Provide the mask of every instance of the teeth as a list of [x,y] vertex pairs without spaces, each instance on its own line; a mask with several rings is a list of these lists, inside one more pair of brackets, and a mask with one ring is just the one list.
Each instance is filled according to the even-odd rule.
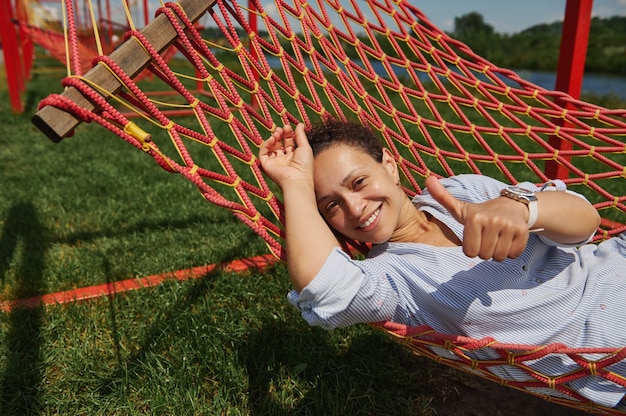
[[365,228],[370,225],[375,221],[378,216],[380,212],[380,208],[378,208],[370,217],[368,220],[363,223],[359,224],[359,228]]

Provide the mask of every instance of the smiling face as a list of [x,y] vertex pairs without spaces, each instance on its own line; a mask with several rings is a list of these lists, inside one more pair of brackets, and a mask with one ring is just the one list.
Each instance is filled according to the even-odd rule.
[[314,178],[318,209],[331,227],[350,239],[377,244],[390,240],[399,227],[406,196],[398,184],[399,178],[396,164],[391,154],[385,149],[380,163],[363,151],[346,144],[337,144],[323,150],[315,156]]

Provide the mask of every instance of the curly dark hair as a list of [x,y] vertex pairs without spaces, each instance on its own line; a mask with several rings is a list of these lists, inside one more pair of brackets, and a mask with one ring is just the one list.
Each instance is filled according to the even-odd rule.
[[313,126],[306,132],[311,147],[313,151],[314,156],[331,147],[341,144],[347,145],[362,151],[370,156],[379,163],[382,162],[383,148],[381,143],[369,128],[358,122],[329,119],[321,123]]

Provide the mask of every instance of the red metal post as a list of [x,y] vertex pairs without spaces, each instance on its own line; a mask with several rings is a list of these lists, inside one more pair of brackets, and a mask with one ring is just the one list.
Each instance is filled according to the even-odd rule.
[[148,0],[144,0],[143,3],[143,8],[144,22],[144,26],[146,26],[149,24],[150,20],[150,16],[148,4]]
[[[582,87],[582,82],[584,73],[591,19],[593,0],[568,0],[566,4],[557,74],[555,89],[566,93],[579,100]],[[565,179],[569,174],[568,170],[554,161],[546,162],[545,172],[547,177]],[[551,137],[550,144],[561,151],[572,149],[571,143],[563,142],[559,137]]]
[[4,1],[0,1],[0,38],[2,41],[2,46],[10,103],[13,111],[20,113],[23,111],[23,105],[21,99],[22,88],[19,86],[24,84],[23,75],[21,68],[21,63],[19,47],[16,31],[13,22],[12,0]]
[[[254,33],[258,36],[257,10],[253,0],[248,0],[249,16],[249,21],[250,27]],[[258,97],[254,94],[252,94],[251,99],[251,104],[253,108],[258,109],[259,107]],[[256,60],[258,59],[258,55],[256,50],[250,43],[250,52],[253,59]],[[254,75],[255,81],[259,82],[260,76],[258,72],[254,71]]]
[[[34,44],[31,38],[27,34],[25,30],[21,26],[18,30],[19,37],[18,41],[20,45],[19,49],[20,51],[23,65],[22,69],[23,79],[23,85],[21,85],[22,90],[25,90],[26,86],[26,81],[31,78],[31,72],[34,59]],[[18,21],[30,23],[28,12],[23,2],[18,1],[16,4],[16,18]]]

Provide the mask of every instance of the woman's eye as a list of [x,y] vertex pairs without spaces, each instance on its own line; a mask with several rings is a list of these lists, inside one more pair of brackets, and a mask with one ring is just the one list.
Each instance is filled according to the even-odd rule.
[[326,206],[326,211],[328,212],[332,212],[339,204],[335,201],[330,203]]
[[365,181],[365,179],[366,178],[362,177],[357,179],[354,181],[353,187],[356,189],[363,185]]

